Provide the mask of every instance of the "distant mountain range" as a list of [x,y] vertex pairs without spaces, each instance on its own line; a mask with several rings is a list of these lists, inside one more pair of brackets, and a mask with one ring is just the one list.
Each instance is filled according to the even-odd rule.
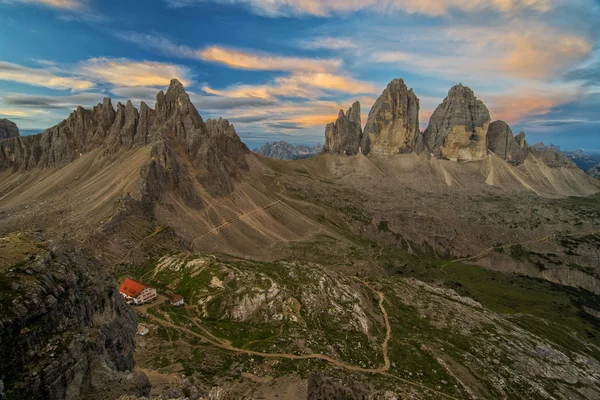
[[318,154],[322,151],[323,147],[320,143],[312,147],[304,145],[299,145],[295,146],[284,141],[278,141],[280,142],[266,143],[259,149],[252,150],[256,153],[266,157],[283,160],[297,160],[311,157]]
[[572,161],[580,168],[584,171],[593,176],[594,176],[593,172],[595,171],[597,177],[600,170],[600,153],[587,152],[583,150],[576,150],[574,151],[562,151],[563,154]]

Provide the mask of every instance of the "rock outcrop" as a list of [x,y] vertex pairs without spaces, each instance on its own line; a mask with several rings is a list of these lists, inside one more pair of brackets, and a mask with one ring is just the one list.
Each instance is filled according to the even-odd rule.
[[244,157],[249,151],[228,121],[222,119],[204,122],[180,82],[173,79],[166,93],[158,92],[155,111],[142,102],[139,112],[129,100],[125,105],[118,103],[116,111],[108,98],[90,110],[79,107],[64,121],[38,135],[12,138],[0,141],[0,169],[27,170],[34,168],[59,168],[75,160],[86,153],[99,148],[105,156],[137,146],[152,145],[152,158],[142,174],[148,181],[146,185],[149,197],[155,200],[166,190],[178,191],[189,205],[196,207],[202,204],[200,192],[205,191],[214,196],[226,195],[233,190],[233,182],[248,166]]
[[360,110],[360,102],[355,102],[348,111],[344,114],[343,110],[340,110],[338,117],[335,123],[330,123],[326,126],[325,135],[325,144],[323,148],[323,152],[350,155],[354,155],[358,154],[362,135],[362,130]]
[[471,89],[460,84],[451,88],[443,103],[438,106],[432,115],[428,126],[423,135],[424,145],[435,157],[453,160],[462,160],[466,161],[483,159],[487,155],[486,137],[491,118],[487,107],[476,97]]
[[284,141],[278,141],[280,142],[266,143],[259,149],[255,149],[254,152],[263,156],[276,159],[285,160],[294,160],[308,158],[318,154],[323,150],[323,146],[319,144],[312,147],[301,145],[294,146]]
[[[131,308],[127,306],[110,278],[81,250],[31,240],[21,233],[0,238],[6,257],[0,261],[0,374],[6,398],[23,399],[94,399],[117,398],[124,393],[139,396],[149,394],[150,385],[146,376],[139,372],[132,372],[134,365],[134,337],[137,332],[137,317]],[[11,260],[14,254],[21,255]]]
[[0,140],[20,136],[19,130],[16,124],[13,122],[7,119],[0,119]]
[[538,143],[532,146],[528,146],[528,153],[535,157],[535,159],[540,161],[552,168],[578,168],[576,164],[562,154],[560,153],[559,149],[551,145],[547,146],[542,143]]
[[365,128],[361,142],[361,149],[363,154],[370,154],[376,156],[385,156],[393,154],[411,152],[417,147],[420,140],[419,119],[419,100],[411,88],[410,91],[402,79],[394,79],[388,85],[371,109]]
[[489,126],[487,134],[487,148],[492,152],[504,160],[516,165],[521,164],[525,161],[526,154],[524,150],[526,143],[524,133],[521,133],[518,139],[514,137],[509,125],[504,121],[499,120],[492,123]]

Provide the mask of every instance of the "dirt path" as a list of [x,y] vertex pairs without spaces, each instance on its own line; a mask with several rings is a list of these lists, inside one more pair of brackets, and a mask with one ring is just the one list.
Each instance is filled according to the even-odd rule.
[[234,347],[229,340],[217,337],[199,324],[196,318],[191,318],[193,324],[205,333],[201,334],[192,330],[158,318],[151,314],[149,318],[153,321],[161,325],[181,331],[201,339],[216,347],[233,352],[259,356],[266,358],[281,358],[295,360],[306,360],[315,359],[325,361],[337,367],[354,372],[380,374],[433,393],[452,400],[458,400],[457,398],[419,383],[392,375],[386,372],[390,369],[390,363],[388,351],[388,343],[391,336],[391,328],[388,315],[384,305],[385,299],[384,293],[375,289],[368,283],[356,277],[353,278],[361,282],[378,295],[378,305],[383,315],[386,327],[386,334],[382,346],[382,350],[384,361],[384,365],[378,368],[371,369],[348,364],[323,354],[314,353],[310,354],[299,355],[288,353],[267,353]]
[[476,255],[468,257],[460,258],[450,261],[442,266],[441,269],[442,269],[448,265],[459,262],[475,260],[480,258],[486,255],[495,250],[500,249],[507,249],[513,246],[523,246],[530,245],[547,241],[558,237],[559,236],[565,237],[584,236],[588,236],[593,235],[600,234],[600,230],[596,231],[593,231],[587,234],[583,233],[561,234],[553,233],[544,237],[528,241],[518,243],[514,243],[500,246],[495,246],[488,248]]
[[[240,215],[217,226],[204,233],[197,237],[193,239],[191,243],[191,247],[193,248],[194,243],[198,240],[218,230],[223,227],[231,224],[241,219],[246,216],[250,215],[257,212],[265,210],[283,202],[283,199],[280,199],[267,205],[245,213]],[[280,195],[283,193],[283,190],[277,194]]]

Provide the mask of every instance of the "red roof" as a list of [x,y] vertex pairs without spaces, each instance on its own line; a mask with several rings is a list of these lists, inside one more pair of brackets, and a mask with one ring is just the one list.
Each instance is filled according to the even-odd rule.
[[126,279],[121,285],[119,289],[120,292],[130,297],[135,298],[145,289],[145,286],[137,282],[130,279]]
[[171,304],[174,304],[184,299],[182,296],[175,294],[171,296],[170,301]]

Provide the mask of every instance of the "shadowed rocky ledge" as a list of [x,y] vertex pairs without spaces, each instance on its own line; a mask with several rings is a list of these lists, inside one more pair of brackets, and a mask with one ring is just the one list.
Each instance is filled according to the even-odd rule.
[[4,387],[4,395],[0,389],[0,398],[15,399],[96,399],[117,398],[122,394],[145,395],[149,393],[150,385],[145,375],[139,372],[132,373],[134,365],[134,337],[137,332],[137,317],[131,308],[126,305],[107,272],[82,251],[68,246],[56,246],[22,233],[15,233],[0,238],[2,253],[0,261],[0,382]]

